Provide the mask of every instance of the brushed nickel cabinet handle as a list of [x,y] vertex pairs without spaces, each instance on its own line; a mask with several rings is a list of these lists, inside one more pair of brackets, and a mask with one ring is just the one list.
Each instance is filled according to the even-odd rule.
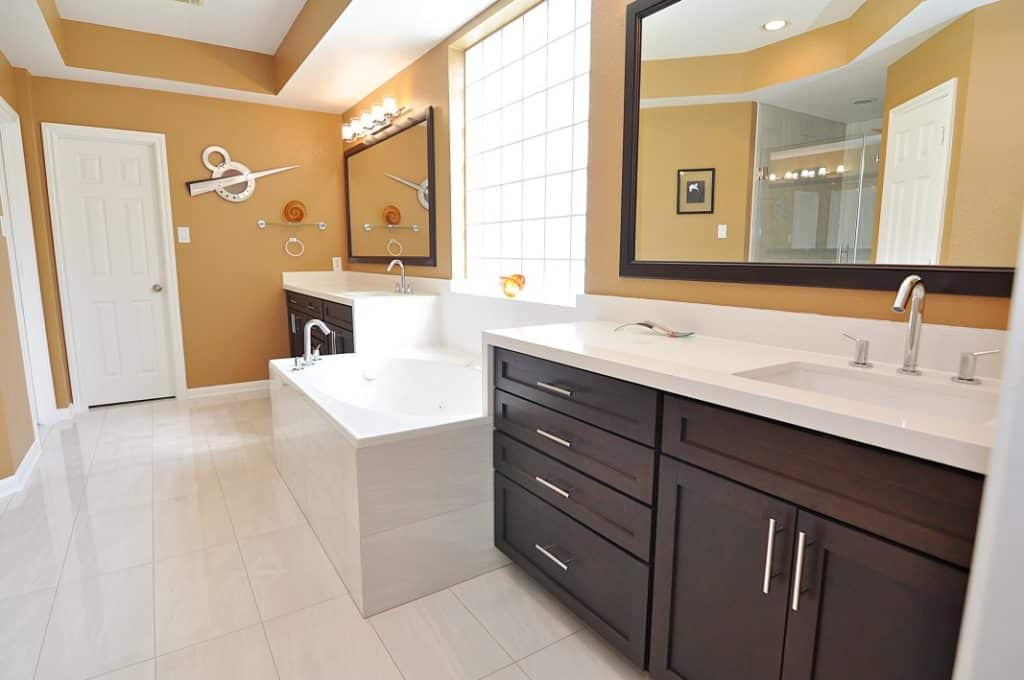
[[294,334],[297,332],[296,327],[296,316],[294,312],[290,312],[291,333]]
[[572,448],[572,442],[560,437],[547,432],[542,429],[538,428],[534,431],[539,435],[567,448]]
[[801,530],[798,535],[797,549],[796,554],[794,580],[791,609],[794,613],[799,611],[800,598],[807,534]]
[[534,476],[535,481],[559,495],[567,499],[571,498],[571,492],[561,488],[539,476]]
[[571,398],[573,393],[572,391],[555,385],[540,381],[536,381],[536,386],[558,395],[562,396],[566,398]]
[[569,571],[569,566],[573,560],[562,561],[551,553],[549,549],[554,547],[553,545],[546,548],[536,543],[534,548],[564,571]]
[[772,566],[777,522],[774,518],[770,518],[769,523],[767,544],[762,587],[763,594],[768,595],[770,592],[770,586],[772,575]]

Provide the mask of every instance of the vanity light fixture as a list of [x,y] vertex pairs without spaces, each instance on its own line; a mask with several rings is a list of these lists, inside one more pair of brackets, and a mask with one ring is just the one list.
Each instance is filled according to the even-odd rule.
[[774,19],[769,21],[762,25],[763,30],[770,31],[778,31],[786,28],[789,24],[788,20],[782,19]]
[[353,142],[373,135],[389,127],[397,118],[409,109],[404,106],[399,106],[396,99],[391,96],[384,96],[380,104],[374,104],[369,112],[364,112],[360,115],[355,117],[342,127],[342,137],[345,142]]

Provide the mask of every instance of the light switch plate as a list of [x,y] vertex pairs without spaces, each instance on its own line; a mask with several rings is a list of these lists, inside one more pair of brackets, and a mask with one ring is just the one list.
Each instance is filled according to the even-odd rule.
[[334,271],[342,271],[342,257],[332,257],[332,267]]
[[177,237],[178,243],[182,244],[186,244],[191,242],[190,232],[190,228],[187,226],[177,226]]
[[726,239],[728,236],[728,224],[719,224],[717,228],[717,233],[718,239]]

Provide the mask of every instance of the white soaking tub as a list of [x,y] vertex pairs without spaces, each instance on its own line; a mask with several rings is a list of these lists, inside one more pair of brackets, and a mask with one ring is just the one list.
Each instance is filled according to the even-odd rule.
[[482,371],[466,358],[437,353],[423,353],[417,356],[385,358],[354,354],[325,357],[313,367],[292,372],[292,360],[271,361],[270,372],[276,457],[278,468],[365,617],[450,586],[508,563],[506,558],[493,547],[493,478],[491,454],[491,418],[484,415]]

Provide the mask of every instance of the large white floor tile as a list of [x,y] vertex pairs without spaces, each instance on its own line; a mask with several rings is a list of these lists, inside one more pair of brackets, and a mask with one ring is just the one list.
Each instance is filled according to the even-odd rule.
[[155,563],[156,637],[158,654],[162,654],[238,630],[259,622],[259,617],[242,560],[236,545],[227,545],[189,554]]
[[483,679],[484,680],[530,680],[517,665],[511,665]]
[[135,435],[124,435],[115,433],[102,436],[96,446],[95,454],[92,459],[90,474],[109,472],[141,465],[150,465],[153,460],[153,438],[151,433]]
[[74,582],[63,583],[57,593],[36,676],[37,680],[83,680],[151,658],[154,654],[153,611],[153,574],[151,564]]
[[97,511],[87,508],[78,514],[67,555],[62,580],[79,579],[152,562],[153,548],[152,506],[146,505]]
[[402,680],[402,676],[368,621],[362,619],[349,597],[343,597],[267,622],[265,626],[281,680]]
[[37,590],[56,587],[72,530],[72,517],[63,515],[57,520],[44,515],[33,518],[31,514],[13,511],[10,507],[0,519],[0,599]]
[[154,499],[158,501],[181,497],[219,492],[220,486],[213,464],[209,455],[205,453],[180,457],[155,462],[153,469],[153,489]]
[[235,535],[222,493],[219,488],[212,492],[197,496],[180,497],[154,503],[154,551],[156,560],[160,560],[216,546],[235,543]]
[[137,465],[118,470],[96,473],[90,473],[86,489],[85,502],[92,511],[146,504],[152,502],[152,465]]
[[153,660],[145,661],[145,662],[114,671],[92,679],[90,680],[155,680],[155,664]]
[[378,615],[371,620],[406,680],[476,680],[509,664],[512,660],[453,594],[446,590]]
[[453,587],[456,595],[514,659],[521,659],[581,629],[583,624],[554,598],[533,581],[518,567],[510,566],[489,573]]
[[642,680],[648,677],[646,673],[636,669],[623,657],[589,629],[585,629],[519,662],[519,665],[531,680],[564,680],[568,678],[585,678],[589,680]]
[[240,540],[240,547],[261,615],[265,621],[345,594],[345,588],[309,526],[301,525],[287,529]]
[[221,481],[225,486],[234,484],[276,479],[278,475],[272,452],[263,446],[245,446],[226,450],[219,450],[212,454],[213,462]]
[[158,658],[156,662],[158,680],[277,680],[277,674],[263,627],[258,625],[193,646]]
[[34,673],[55,593],[55,589],[47,589],[0,600],[0,675],[6,680],[31,680]]
[[235,530],[240,539],[299,525],[305,524],[305,519],[284,482],[279,478],[249,482],[225,486],[224,491],[227,503]]

